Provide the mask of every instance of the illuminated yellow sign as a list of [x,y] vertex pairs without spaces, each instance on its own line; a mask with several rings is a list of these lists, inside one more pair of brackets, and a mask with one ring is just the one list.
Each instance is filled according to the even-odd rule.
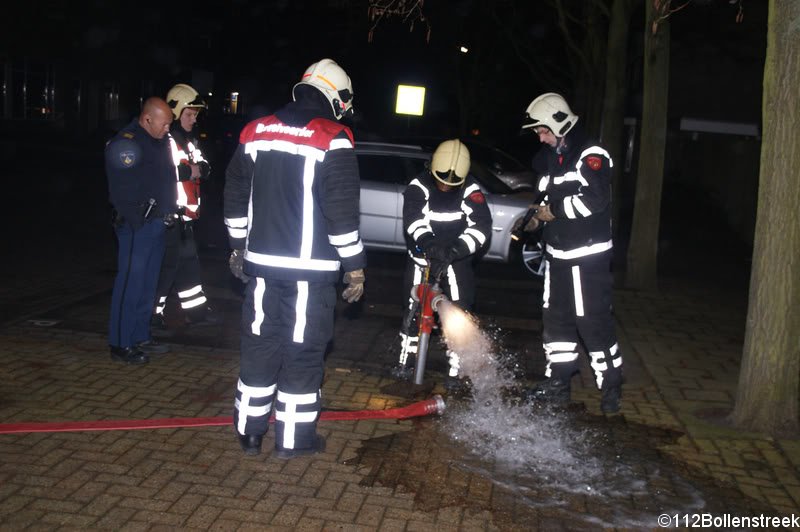
[[397,92],[396,108],[395,110],[396,114],[402,114],[419,116],[423,116],[425,93],[425,87],[420,86],[398,85]]

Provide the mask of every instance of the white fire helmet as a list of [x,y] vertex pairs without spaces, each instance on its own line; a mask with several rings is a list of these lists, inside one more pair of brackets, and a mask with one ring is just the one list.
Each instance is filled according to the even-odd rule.
[[534,128],[540,126],[544,126],[550,129],[556,137],[564,137],[578,121],[579,117],[572,112],[565,99],[560,95],[556,93],[546,93],[539,96],[530,103],[526,110],[525,117],[525,121],[522,126],[523,129]]
[[206,109],[206,104],[197,91],[187,84],[176,84],[168,91],[166,100],[173,113],[175,119],[179,120],[182,112],[185,108]]
[[353,109],[353,90],[351,80],[345,72],[335,61],[326,58],[310,65],[305,71],[301,79],[292,89],[293,100],[297,100],[295,90],[299,85],[309,85],[321,91],[331,105],[335,116],[338,121],[343,117],[352,115]]
[[431,172],[435,179],[446,185],[453,186],[458,186],[464,183],[470,168],[470,154],[468,149],[462,142],[457,139],[451,139],[443,142],[438,146],[433,155],[431,163]]

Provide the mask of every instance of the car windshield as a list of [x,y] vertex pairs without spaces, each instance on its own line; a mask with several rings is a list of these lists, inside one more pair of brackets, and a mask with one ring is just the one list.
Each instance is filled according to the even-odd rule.
[[506,172],[520,172],[528,170],[526,166],[518,160],[509,154],[499,149],[475,142],[465,141],[474,159],[478,159],[488,165],[494,166]]
[[470,172],[484,189],[491,194],[510,194],[514,192],[510,187],[490,172],[481,162],[473,160],[470,166]]
[[[422,172],[429,164],[431,153],[422,150],[410,152],[406,151],[391,151],[391,145],[379,145],[376,150],[364,149],[367,143],[356,147],[360,175],[362,179],[373,181],[405,185],[415,176]],[[485,191],[491,194],[512,194],[517,192],[493,174],[482,161],[472,159],[470,169],[470,173]]]

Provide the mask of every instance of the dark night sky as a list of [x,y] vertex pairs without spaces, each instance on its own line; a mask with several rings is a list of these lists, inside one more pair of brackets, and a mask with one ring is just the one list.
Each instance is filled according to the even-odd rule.
[[[153,91],[165,91],[172,83],[188,80],[193,68],[212,72],[216,94],[238,89],[248,112],[270,111],[288,99],[290,87],[308,64],[326,55],[339,61],[352,77],[363,126],[375,127],[390,118],[397,82],[419,82],[428,85],[428,116],[441,124],[456,121],[457,63],[463,72],[469,59],[456,52],[462,41],[475,48],[483,42],[492,59],[472,83],[481,92],[482,126],[503,138],[515,133],[523,109],[534,96],[548,90],[563,90],[531,75],[488,20],[467,16],[480,2],[465,0],[449,2],[430,0],[423,7],[431,26],[431,41],[425,43],[426,24],[417,22],[413,31],[397,17],[384,20],[375,31],[372,44],[366,41],[370,25],[366,1],[272,1],[231,0],[171,5],[167,3],[106,1],[60,2],[33,0],[8,6],[12,28],[4,37],[0,55],[67,64],[75,76],[121,81],[123,99],[126,86],[142,90],[138,80],[146,76],[154,80]],[[761,73],[765,49],[766,1],[746,0],[744,22],[735,23],[736,9],[725,0],[704,0],[693,4],[672,16],[671,116],[687,115],[736,121],[759,121],[760,111]],[[566,71],[563,61],[563,44],[547,2],[526,2],[520,17],[531,41],[551,69]],[[637,104],[641,99],[641,15],[636,16],[632,27],[630,113],[638,114]],[[141,94],[127,94],[133,100]]]

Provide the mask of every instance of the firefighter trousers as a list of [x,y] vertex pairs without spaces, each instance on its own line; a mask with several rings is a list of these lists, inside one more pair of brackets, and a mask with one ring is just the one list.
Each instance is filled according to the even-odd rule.
[[[404,307],[404,318],[400,332],[400,347],[399,366],[406,368],[414,366],[418,349],[419,335],[418,312],[414,313],[410,320],[405,319],[415,306],[415,302],[411,295],[411,291],[413,287],[422,283],[426,265],[424,259],[416,259],[422,262],[417,262],[414,258],[408,257],[404,278],[404,293],[408,298]],[[452,302],[465,310],[470,311],[474,305],[475,297],[475,287],[473,257],[469,257],[455,262],[448,267],[446,274],[440,281],[440,287]],[[449,376],[458,377],[459,361],[458,354],[448,350],[447,354],[450,366]],[[429,283],[433,284],[433,280],[429,278]]]
[[327,346],[333,336],[334,312],[336,302],[335,285],[330,283],[273,280],[256,277],[249,280],[246,290],[242,313],[240,372],[235,398],[234,425],[239,434],[262,435],[267,432],[270,414],[274,406],[275,413],[276,449],[311,449],[316,444],[316,428],[321,406],[320,389],[324,371],[324,357]]
[[207,302],[201,283],[201,272],[192,222],[177,221],[174,225],[166,230],[165,239],[165,251],[162,263],[157,290],[157,299],[155,309],[155,314],[163,314],[168,296],[173,288],[178,296],[182,310],[188,314],[196,314],[199,320],[206,310]]
[[546,376],[567,381],[578,371],[579,345],[582,341],[588,353],[598,389],[621,385],[622,379],[622,358],[617,341],[612,308],[613,279],[610,269],[611,252],[607,252],[571,261],[561,261],[547,258],[545,269],[542,318],[543,322],[543,345],[547,361]]

